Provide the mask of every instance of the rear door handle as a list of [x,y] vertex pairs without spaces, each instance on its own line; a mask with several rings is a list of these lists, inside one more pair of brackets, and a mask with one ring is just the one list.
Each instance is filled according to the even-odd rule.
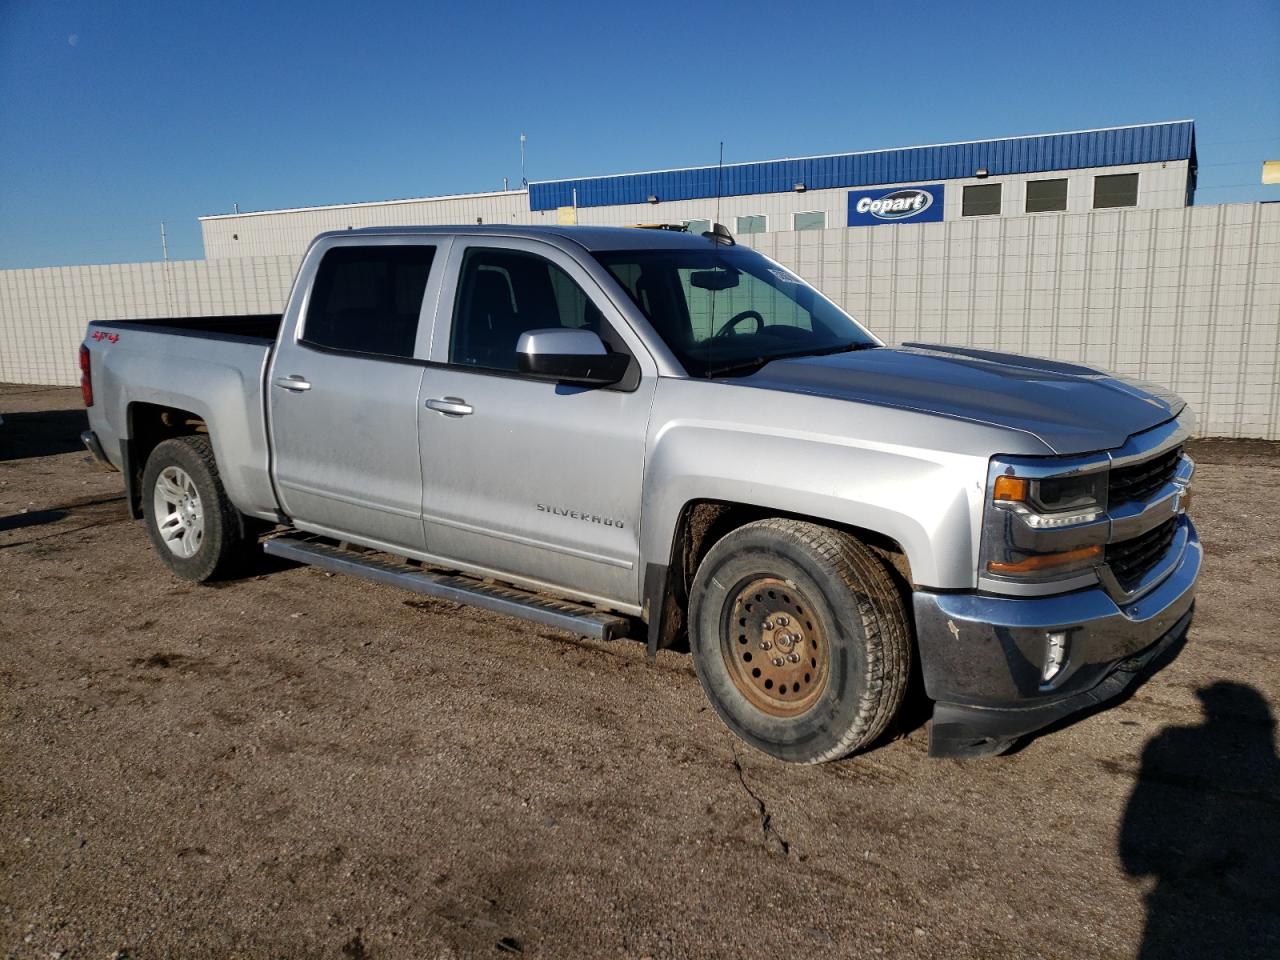
[[474,413],[473,407],[460,398],[451,396],[438,399],[429,399],[425,401],[425,406],[429,409],[450,416],[465,416]]
[[304,392],[310,390],[312,386],[310,382],[300,375],[291,375],[287,377],[279,377],[274,379],[274,384],[279,387],[295,392]]

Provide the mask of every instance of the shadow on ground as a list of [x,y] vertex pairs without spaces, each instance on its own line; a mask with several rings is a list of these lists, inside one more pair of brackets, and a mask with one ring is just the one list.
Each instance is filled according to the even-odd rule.
[[1196,691],[1206,713],[1203,724],[1165,728],[1144,749],[1138,782],[1128,802],[1120,832],[1119,851],[1124,868],[1131,876],[1155,880],[1146,897],[1147,915],[1139,960],[1218,957],[1280,957],[1280,760],[1276,753],[1275,721],[1264,695],[1245,683],[1217,682]]
[[87,414],[82,408],[50,411],[3,413],[3,422],[0,426],[0,461],[7,461],[48,456],[85,450],[79,435],[88,428]]
[[0,517],[0,533],[34,526],[38,526],[56,522],[69,515],[65,509],[50,509],[40,510]]
[[[0,517],[0,534],[37,527],[53,526],[51,531],[32,530],[29,536],[19,540],[8,540],[0,545],[0,550],[24,546],[33,542],[50,539],[95,526],[124,522],[130,519],[124,507],[124,496],[109,496],[77,499],[57,506],[17,513]],[[70,523],[62,524],[65,519]]]

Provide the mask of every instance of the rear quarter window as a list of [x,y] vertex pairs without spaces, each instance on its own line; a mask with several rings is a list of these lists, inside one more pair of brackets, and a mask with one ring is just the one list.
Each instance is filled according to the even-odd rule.
[[435,246],[421,245],[338,246],[326,252],[318,269],[303,326],[302,341],[319,347],[356,353],[405,358],[413,356],[423,298],[436,250]]

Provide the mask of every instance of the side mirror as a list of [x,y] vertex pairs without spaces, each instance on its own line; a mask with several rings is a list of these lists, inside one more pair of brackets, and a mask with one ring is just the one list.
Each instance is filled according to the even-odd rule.
[[602,386],[617,383],[626,374],[631,358],[624,353],[610,353],[599,336],[592,331],[570,328],[549,328],[526,331],[520,335],[517,345],[518,368],[521,373],[539,378],[565,383]]

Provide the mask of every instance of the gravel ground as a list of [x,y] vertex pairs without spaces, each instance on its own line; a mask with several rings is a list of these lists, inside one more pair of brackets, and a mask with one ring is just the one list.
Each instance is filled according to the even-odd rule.
[[863,756],[817,767],[788,767],[733,741],[704,701],[687,654],[665,652],[651,665],[637,642],[592,643],[513,620],[301,567],[263,562],[259,575],[210,589],[169,576],[123,507],[120,477],[91,464],[76,440],[84,420],[76,390],[0,385],[0,800],[0,951],[11,957],[727,957],[796,955],[867,957],[1280,957],[1280,771],[1273,718],[1280,693],[1280,497],[1280,447],[1261,443],[1200,442],[1194,507],[1208,552],[1196,624],[1182,653],[1123,704],[1037,739],[1007,758],[969,762],[928,760],[923,725]]

